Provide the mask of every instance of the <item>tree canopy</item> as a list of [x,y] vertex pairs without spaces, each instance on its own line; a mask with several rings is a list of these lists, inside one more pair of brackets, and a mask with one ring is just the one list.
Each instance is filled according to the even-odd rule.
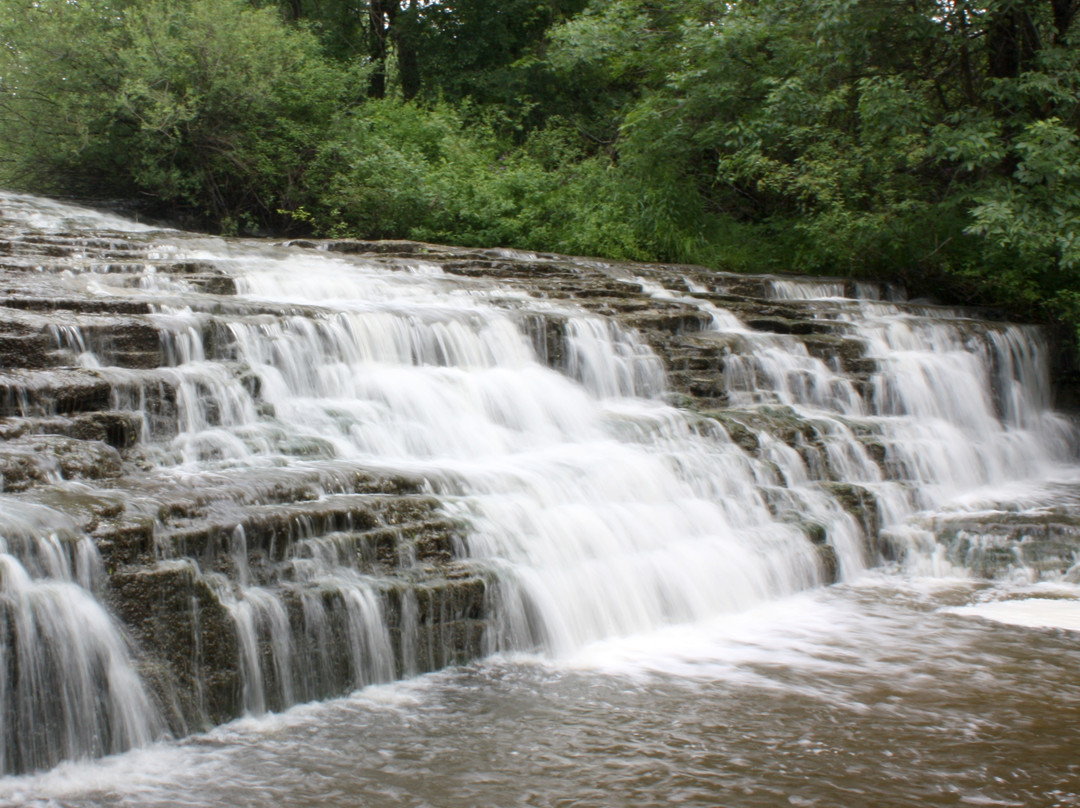
[[894,278],[947,299],[1005,305],[1022,315],[1075,326],[1080,322],[1080,0],[435,0],[17,0],[0,10],[0,183],[53,194],[143,197],[226,232],[304,231],[322,235],[417,238],[702,264],[741,271],[790,271]]

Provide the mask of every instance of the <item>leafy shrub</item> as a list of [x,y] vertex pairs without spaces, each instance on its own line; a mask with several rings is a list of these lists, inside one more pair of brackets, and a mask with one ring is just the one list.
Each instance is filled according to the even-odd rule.
[[[302,175],[345,92],[348,75],[323,61],[317,40],[303,29],[284,26],[275,10],[255,8],[242,0],[152,0],[119,10],[105,2],[73,3],[47,0],[9,11],[7,36],[18,72],[5,82],[7,109],[14,114],[5,120],[3,133],[20,144],[12,177],[31,187],[58,186],[99,194],[136,192],[190,208],[226,230],[251,229],[274,222],[277,210],[295,206]],[[64,113],[54,124],[56,105],[40,103],[40,98],[59,99]]]

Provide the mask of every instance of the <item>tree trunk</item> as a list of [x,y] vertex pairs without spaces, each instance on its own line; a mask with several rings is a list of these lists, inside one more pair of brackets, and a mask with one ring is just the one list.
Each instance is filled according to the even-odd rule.
[[1056,32],[1055,41],[1059,43],[1064,39],[1076,15],[1078,8],[1080,8],[1080,0],[1051,0],[1052,7]]
[[403,97],[407,101],[415,97],[420,90],[421,82],[418,56],[419,24],[419,11],[416,0],[411,0],[409,8],[396,16],[391,29],[391,34],[397,54],[397,59]]
[[989,75],[994,78],[1013,78],[1019,75],[1031,65],[1035,54],[1040,46],[1038,34],[1029,11],[1020,3],[1008,3],[992,15],[987,28],[987,42],[989,63],[988,68]]
[[374,70],[369,81],[369,96],[373,98],[384,98],[386,93],[386,67],[389,29],[399,8],[397,0],[371,0],[368,10],[370,37],[369,55],[374,65]]

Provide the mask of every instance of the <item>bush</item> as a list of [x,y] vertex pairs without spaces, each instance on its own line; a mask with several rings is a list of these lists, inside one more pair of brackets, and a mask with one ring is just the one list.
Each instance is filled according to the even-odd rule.
[[301,205],[302,176],[347,89],[349,74],[324,62],[316,39],[304,30],[284,25],[274,10],[254,8],[241,0],[151,0],[118,12],[108,3],[45,1],[8,12],[6,33],[16,70],[8,73],[4,133],[16,143],[17,164],[9,164],[8,175],[19,184],[41,190],[63,186],[66,191],[112,194],[137,193],[187,207],[226,231],[249,230],[275,223],[278,211]]
[[474,246],[512,246],[529,249],[637,257],[645,255],[625,216],[626,186],[605,160],[583,155],[575,132],[558,121],[532,134],[523,148],[515,148],[496,137],[495,126],[466,122],[470,109],[459,110],[443,104],[427,108],[391,100],[371,100],[342,120],[321,150],[309,177],[312,203],[295,215],[320,235],[374,238],[412,238]]

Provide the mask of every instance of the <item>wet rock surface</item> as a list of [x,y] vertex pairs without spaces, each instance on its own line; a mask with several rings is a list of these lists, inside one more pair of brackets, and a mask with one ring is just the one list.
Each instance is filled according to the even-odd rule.
[[[170,342],[154,317],[155,306],[139,297],[140,280],[151,274],[160,285],[174,275],[184,290],[206,295],[197,302],[204,309],[251,316],[282,311],[215,300],[235,292],[235,281],[213,262],[162,260],[153,241],[127,235],[33,234],[7,222],[0,238],[0,489],[70,514],[93,539],[105,568],[104,601],[121,621],[135,647],[140,671],[175,734],[206,728],[252,709],[280,709],[298,701],[337,695],[372,681],[444,667],[480,656],[486,612],[484,576],[456,559],[462,526],[441,514],[437,500],[422,494],[423,480],[354,468],[230,476],[228,486],[215,478],[159,475],[147,454],[176,435],[178,375],[168,370]],[[342,568],[372,581],[392,644],[392,667],[371,671],[351,662],[345,649],[357,645],[354,609],[325,580],[310,584],[308,566],[328,548]],[[281,592],[292,653],[274,656],[274,632],[251,624],[254,660],[267,670],[259,701],[246,692],[243,650],[235,611],[240,584]],[[210,324],[204,340],[214,358],[229,358],[228,331]],[[236,365],[225,372],[244,380],[246,369]]]

